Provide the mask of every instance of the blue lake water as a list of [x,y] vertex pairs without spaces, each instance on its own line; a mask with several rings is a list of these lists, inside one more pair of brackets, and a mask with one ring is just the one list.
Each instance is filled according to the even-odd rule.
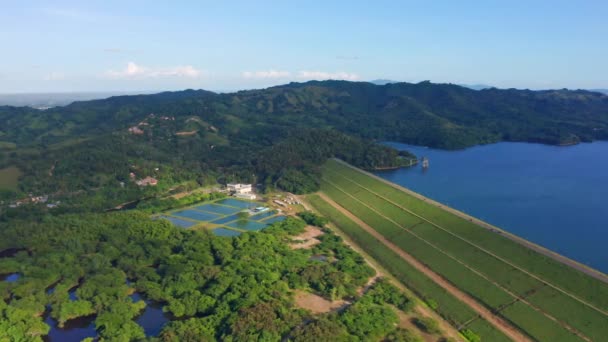
[[522,143],[502,143],[473,147],[465,150],[447,151],[394,143],[386,144],[399,149],[406,149],[420,157],[425,156],[429,158],[429,167],[426,171],[419,166],[391,171],[374,172],[376,175],[467,213],[608,274],[608,251],[605,246],[608,239],[608,142],[595,142],[588,144],[562,147]]

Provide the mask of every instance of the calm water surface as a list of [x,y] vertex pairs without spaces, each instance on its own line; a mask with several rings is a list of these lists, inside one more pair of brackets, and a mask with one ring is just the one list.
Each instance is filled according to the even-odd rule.
[[[45,317],[45,321],[51,328],[49,334],[43,339],[48,342],[76,342],[88,337],[93,337],[97,336],[95,324],[95,315],[70,320],[66,322],[63,328],[59,328],[56,320],[51,317],[47,312]],[[135,322],[139,324],[144,330],[146,337],[158,336],[163,327],[169,320],[169,316],[162,311],[162,305],[145,299],[139,293],[135,293],[129,296],[135,302],[143,299],[147,305],[140,315],[135,318]],[[76,300],[75,291],[73,290],[69,292],[70,300]]]
[[431,198],[465,212],[573,259],[608,273],[608,251],[605,246],[608,239],[608,141],[565,147],[561,147],[522,143],[501,143],[475,147],[458,151],[445,151],[394,143],[386,144],[399,149],[406,149],[421,157],[429,157],[430,167],[425,171],[419,166],[410,169],[376,172],[378,176],[397,184],[402,185]]

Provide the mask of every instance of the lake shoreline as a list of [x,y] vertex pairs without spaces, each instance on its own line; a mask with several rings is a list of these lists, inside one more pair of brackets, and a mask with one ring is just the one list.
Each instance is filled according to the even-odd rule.
[[608,142],[599,141],[592,143],[580,143],[569,147],[531,143],[500,143],[473,147],[465,150],[453,151],[440,150],[424,147],[385,142],[389,146],[429,157],[430,167],[425,170],[414,168],[382,172],[368,171],[380,178],[399,185],[439,203],[445,203],[453,209],[471,216],[500,230],[531,243],[540,248],[544,248],[568,259],[567,263],[574,262],[598,271],[605,277],[608,267],[608,263],[601,242],[608,234],[603,224],[608,218],[603,203],[608,191],[608,161],[596,156],[608,153]]
[[[400,185],[391,182],[366,171],[361,170],[367,175],[382,182],[408,194],[435,206],[474,223],[481,227],[494,233],[500,234],[523,246],[539,253],[563,264],[571,267],[583,273],[595,278],[608,284],[608,275],[589,266],[583,264],[535,243],[475,217],[469,215],[456,209],[436,201],[425,196]],[[336,160],[352,168],[352,166],[338,159]]]

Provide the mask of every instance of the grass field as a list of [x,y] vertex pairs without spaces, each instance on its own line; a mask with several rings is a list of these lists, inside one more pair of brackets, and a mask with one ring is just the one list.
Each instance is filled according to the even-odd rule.
[[18,180],[22,173],[17,167],[12,166],[0,170],[0,189],[12,190],[14,191],[18,190]]
[[12,150],[16,149],[17,145],[15,143],[3,141],[0,141],[0,150]]
[[[319,213],[326,217],[361,248],[378,262],[398,280],[411,289],[428,303],[443,317],[454,326],[458,327],[474,318],[476,314],[473,310],[453,296],[422,273],[407,263],[399,256],[347,217],[316,195],[311,195],[307,199]],[[509,339],[483,319],[477,319],[469,328],[482,337],[484,341],[509,341]]]
[[[591,340],[601,340],[608,335],[608,286],[602,282],[520,245],[515,242],[435,206],[383,182],[335,161],[330,161],[324,166],[322,191],[335,201],[375,229],[385,237],[447,279],[453,284],[491,309],[498,310],[515,300],[524,300],[500,312],[501,315],[532,337],[539,340],[568,340],[580,340],[565,328],[568,327]],[[523,322],[518,314],[525,310],[525,318]]]

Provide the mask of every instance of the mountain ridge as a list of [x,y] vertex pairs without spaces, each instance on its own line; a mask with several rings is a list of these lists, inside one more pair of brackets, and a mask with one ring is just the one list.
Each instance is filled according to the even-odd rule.
[[[18,193],[70,193],[84,189],[104,189],[112,194],[103,198],[109,202],[122,203],[151,190],[130,187],[118,189],[119,184],[129,184],[129,174],[156,175],[168,186],[196,179],[200,185],[216,181],[240,181],[261,183],[266,188],[280,187],[295,192],[308,192],[318,188],[318,167],[327,157],[339,157],[363,168],[395,167],[402,163],[397,151],[374,143],[378,141],[392,141],[446,149],[456,149],[502,141],[521,141],[560,145],[608,139],[608,95],[582,90],[543,90],[492,89],[474,90],[453,84],[415,83],[394,83],[378,86],[368,82],[328,81],[312,81],[230,93],[216,93],[204,90],[188,90],[147,95],[119,96],[96,100],[76,102],[66,106],[40,110],[24,107],[0,107],[0,170],[14,166],[20,170]],[[11,192],[6,198],[17,196]]]
[[[0,107],[0,120],[6,122],[6,129],[0,135],[0,140],[20,145],[42,140],[53,143],[62,140],[61,134],[48,128],[59,126],[65,130],[64,135],[101,133],[124,128],[137,122],[149,113],[166,112],[179,116],[200,114],[220,121],[227,116],[253,117],[267,125],[269,116],[278,121],[294,121],[298,124],[310,126],[306,119],[314,118],[320,124],[369,139],[391,139],[406,143],[426,145],[441,148],[461,148],[483,143],[502,141],[523,141],[559,144],[606,139],[608,130],[608,95],[584,90],[525,90],[492,88],[480,90],[473,90],[454,84],[437,84],[426,81],[418,83],[391,83],[380,86],[367,82],[333,81],[310,81],[303,83],[291,83],[262,89],[246,90],[230,93],[219,93],[191,89],[145,95],[123,95],[103,99],[75,102],[67,106],[52,108],[44,111],[19,107]],[[532,131],[528,125],[517,124],[522,120],[532,122],[536,127]],[[441,139],[431,137],[427,129],[435,129]],[[451,136],[454,131],[462,131],[459,139]],[[362,121],[371,119],[375,121],[363,126]],[[404,128],[400,133],[396,127]]]

